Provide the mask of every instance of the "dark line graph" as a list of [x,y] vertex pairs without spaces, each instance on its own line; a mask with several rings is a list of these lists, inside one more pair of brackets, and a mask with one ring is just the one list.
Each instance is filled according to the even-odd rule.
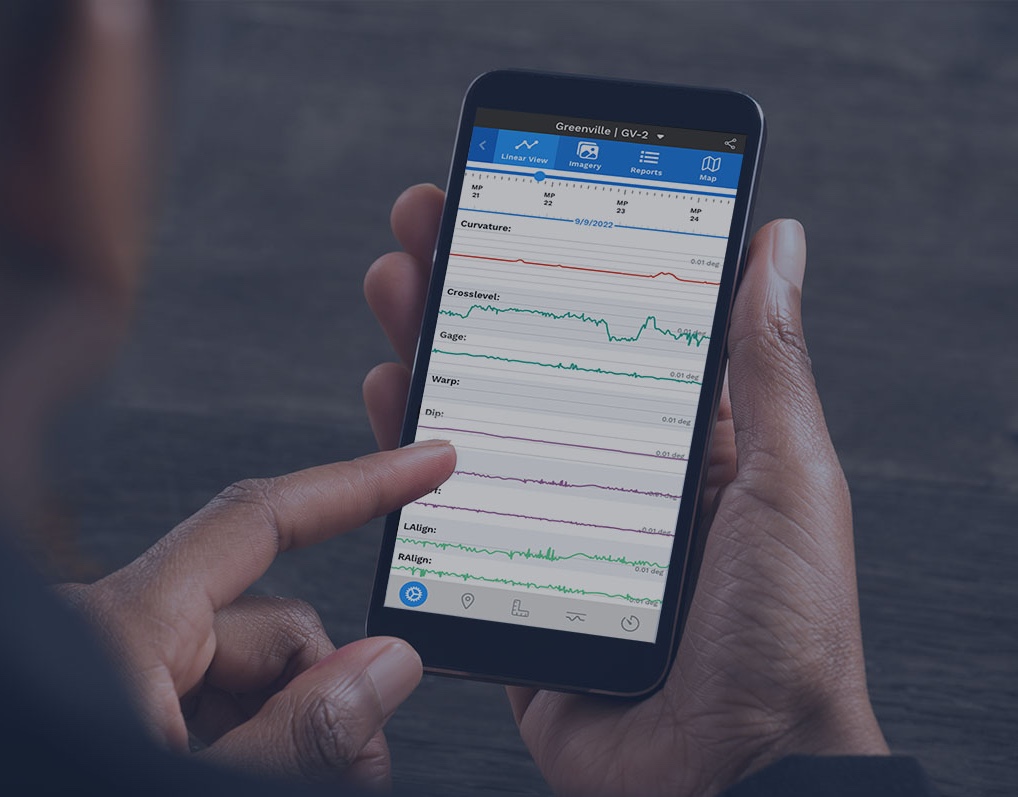
[[581,489],[587,488],[665,498],[678,501],[682,496],[663,492],[642,490],[638,489],[592,483],[573,483],[563,480],[548,480],[540,478],[527,478],[458,470],[453,473],[455,474],[493,480],[516,482],[523,484],[533,484],[556,487]]
[[540,443],[559,446],[601,451],[647,457],[659,459],[673,459],[685,461],[686,456],[668,456],[650,453],[638,452],[582,444],[532,438],[503,435],[483,431],[446,427],[440,427],[421,424],[417,428],[438,431],[456,432],[501,439]]
[[394,565],[391,570],[405,572],[424,578],[430,574],[440,578],[454,578],[461,579],[465,582],[470,580],[475,581],[508,585],[527,589],[550,590],[565,594],[588,595],[621,599],[632,603],[656,606],[661,605],[661,600],[635,596],[627,593],[610,593],[603,591],[583,589],[556,584],[539,584],[535,582],[517,580],[509,578],[488,577],[469,573],[461,573],[417,566]]
[[473,304],[463,313],[451,310],[440,310],[438,314],[468,320],[474,310],[493,313],[499,315],[504,313],[533,315],[552,320],[576,320],[603,328],[609,343],[621,342],[626,343],[639,341],[645,330],[652,329],[663,336],[679,342],[684,340],[687,346],[699,346],[711,337],[708,334],[691,330],[677,332],[659,326],[656,316],[648,315],[634,336],[614,335],[605,319],[571,311],[556,313],[537,309]]
[[539,267],[555,268],[559,269],[638,278],[653,279],[664,277],[670,277],[681,283],[709,286],[719,286],[720,282],[683,278],[672,272],[666,271],[660,271],[653,274],[573,265],[528,260],[521,258],[502,258],[461,253],[450,253],[450,257],[456,257],[506,263],[519,263]]
[[415,501],[414,505],[447,510],[472,512],[472,513],[563,524],[583,527],[594,528],[655,536],[674,537],[672,532],[657,530],[640,529],[614,526],[562,519],[551,518],[514,513],[509,513],[477,508],[438,504],[422,501]]
[[410,537],[399,536],[396,542],[426,548],[433,548],[444,552],[450,550],[492,556],[504,556],[510,560],[517,558],[551,562],[581,559],[597,562],[636,567],[650,567],[664,571],[668,568],[667,564],[644,559],[631,559],[623,555],[603,554],[594,554],[581,551],[568,554],[561,554],[551,546],[540,550],[526,549],[506,549]]
[[486,354],[465,352],[455,352],[434,348],[431,353],[452,356],[491,360],[513,364],[519,364],[575,372],[582,372],[613,376],[618,376],[635,379],[645,379],[683,384],[700,385],[700,381],[668,377],[664,377],[640,373],[635,371],[629,372],[608,370],[597,367],[593,368],[582,366],[575,363],[548,363],[537,361]]

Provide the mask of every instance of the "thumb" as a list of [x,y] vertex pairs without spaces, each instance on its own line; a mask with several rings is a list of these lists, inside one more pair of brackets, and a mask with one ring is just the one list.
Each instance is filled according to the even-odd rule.
[[803,335],[801,312],[801,289],[805,266],[805,241],[802,226],[794,220],[778,220],[763,227],[754,238],[734,308],[729,346],[729,385],[738,463],[736,477],[725,494],[727,509],[746,516],[775,512],[784,521],[728,524],[729,536],[751,535],[748,539],[738,539],[737,550],[751,541],[756,549],[772,536],[776,551],[797,556],[795,567],[801,572],[803,561],[824,577],[839,601],[855,601],[851,506],[847,484],[827,428]]
[[360,640],[335,651],[289,683],[287,687],[272,697],[252,719],[225,735],[199,755],[215,761],[263,773],[315,781],[333,779],[348,770],[372,781],[361,785],[388,786],[388,766],[362,766],[364,756],[376,759],[380,751],[387,760],[384,739],[378,740],[385,721],[416,687],[422,676],[421,661],[414,649],[399,639],[380,637]]
[[729,343],[729,383],[740,473],[780,469],[784,471],[798,463],[810,469],[819,461],[836,461],[816,389],[802,328],[801,291],[806,261],[805,235],[799,222],[787,219],[771,222],[757,233],[750,248],[746,273],[740,286],[734,308]]

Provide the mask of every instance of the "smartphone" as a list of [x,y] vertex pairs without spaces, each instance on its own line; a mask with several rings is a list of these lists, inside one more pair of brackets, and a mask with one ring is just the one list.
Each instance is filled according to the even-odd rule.
[[765,136],[763,113],[753,98],[731,91],[515,71],[496,71],[475,79],[464,100],[401,441],[448,438],[459,452],[456,470],[446,484],[387,518],[366,632],[401,637],[417,648],[428,672],[559,690],[626,696],[646,695],[662,685],[678,648],[681,620],[695,574],[695,523],[723,378],[729,317],[740,272]]

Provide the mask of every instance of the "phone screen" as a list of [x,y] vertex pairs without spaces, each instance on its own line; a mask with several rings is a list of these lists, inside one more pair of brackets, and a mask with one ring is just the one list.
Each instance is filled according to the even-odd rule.
[[448,438],[458,450],[458,468],[445,485],[401,510],[384,606],[653,643],[656,637],[690,449],[746,143],[744,134],[660,127],[480,108],[476,113],[434,335],[424,389],[415,439]]

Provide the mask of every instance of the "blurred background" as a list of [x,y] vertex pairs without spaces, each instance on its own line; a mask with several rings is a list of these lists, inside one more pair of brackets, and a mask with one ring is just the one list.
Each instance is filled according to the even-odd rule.
[[[395,245],[388,227],[389,205],[405,186],[427,180],[444,186],[461,97],[473,76],[493,68],[520,67],[733,88],[756,96],[768,116],[769,136],[755,225],[777,216],[797,216],[806,227],[811,253],[804,298],[806,329],[822,399],[854,496],[864,637],[874,706],[893,751],[918,756],[945,794],[1012,795],[1018,734],[1018,346],[1015,198],[1018,181],[1018,6],[1002,3],[532,3],[516,2],[179,2],[168,41],[172,64],[164,110],[160,195],[132,333],[113,374],[67,422],[55,450],[60,490],[84,553],[98,572],[123,565],[230,482],[359,455],[375,447],[360,400],[360,381],[371,366],[391,355],[361,296],[361,277],[372,260]],[[388,726],[396,780],[456,795],[549,793],[518,739],[503,693],[495,686],[429,678]],[[337,645],[361,635],[380,530],[377,522],[363,531],[281,560],[258,585],[262,591],[305,597],[316,605]]]

